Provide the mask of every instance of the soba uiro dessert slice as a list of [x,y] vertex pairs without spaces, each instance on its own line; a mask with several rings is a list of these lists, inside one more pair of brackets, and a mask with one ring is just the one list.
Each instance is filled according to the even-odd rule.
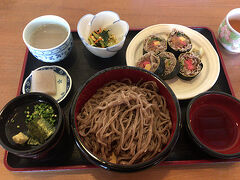
[[49,70],[38,70],[32,71],[32,81],[31,92],[39,92],[47,94],[52,96],[56,94],[57,90],[56,85],[56,79],[55,72],[51,69],[47,69]]

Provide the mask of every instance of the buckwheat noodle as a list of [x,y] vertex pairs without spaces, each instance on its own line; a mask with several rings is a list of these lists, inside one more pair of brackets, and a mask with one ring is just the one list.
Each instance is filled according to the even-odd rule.
[[161,151],[167,143],[171,134],[172,124],[165,98],[159,94],[159,90],[155,82],[151,81],[134,83],[127,79],[122,81],[113,81],[100,88],[84,105],[77,117],[79,135],[80,135],[86,148],[96,156],[108,161],[119,164],[125,164],[129,165],[147,161],[154,157],[157,153]]

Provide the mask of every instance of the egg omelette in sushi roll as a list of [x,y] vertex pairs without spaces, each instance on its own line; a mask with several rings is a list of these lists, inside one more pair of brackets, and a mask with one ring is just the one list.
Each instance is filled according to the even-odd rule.
[[144,40],[143,53],[152,52],[154,52],[154,54],[159,54],[159,53],[167,50],[167,41],[163,38],[160,36],[155,35],[151,35],[149,36]]
[[163,74],[164,70],[164,62],[160,60],[160,58],[152,52],[147,52],[149,53],[144,54],[137,62],[136,66],[147,70],[151,72],[156,73],[158,75]]
[[182,79],[187,80],[191,80],[197,76],[202,70],[203,69],[203,65],[200,58],[193,53],[192,52],[188,52],[186,53],[182,53],[178,58],[178,60],[180,64],[180,70],[178,76]]
[[192,48],[192,44],[190,39],[184,32],[173,29],[173,30],[169,35],[167,40],[169,51],[173,52],[177,57],[180,53],[181,53],[190,51]]
[[176,58],[174,54],[170,52],[161,52],[159,55],[160,60],[164,62],[165,63],[163,63],[165,67],[164,66],[164,71],[160,76],[161,78],[165,80],[174,78],[179,72],[180,67],[179,62]]

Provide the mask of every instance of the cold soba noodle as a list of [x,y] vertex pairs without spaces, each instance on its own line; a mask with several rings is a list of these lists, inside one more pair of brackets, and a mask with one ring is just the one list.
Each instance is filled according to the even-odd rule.
[[121,82],[113,81],[100,88],[85,104],[77,117],[78,123],[78,130],[86,148],[98,157],[111,162],[119,164],[134,164],[147,161],[154,157],[157,153],[161,151],[170,139],[172,124],[166,102],[164,97],[158,94],[159,92],[156,82],[151,81],[135,84],[128,80],[124,80]]

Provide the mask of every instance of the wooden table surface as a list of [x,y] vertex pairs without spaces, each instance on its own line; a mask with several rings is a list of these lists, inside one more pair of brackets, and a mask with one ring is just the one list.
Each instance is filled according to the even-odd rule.
[[[76,30],[78,20],[84,15],[90,13],[94,14],[104,10],[111,10],[117,12],[123,20],[127,21],[131,28],[143,28],[155,24],[179,24],[187,26],[202,26],[210,28],[216,34],[219,24],[225,16],[231,9],[240,7],[240,0],[171,0],[123,0],[119,1],[109,0],[100,1],[94,0],[83,0],[79,1],[69,0],[1,0],[0,3],[0,109],[10,100],[16,96],[17,89],[25,53],[26,47],[22,39],[22,32],[26,24],[32,19],[42,15],[50,14],[54,14],[62,17],[68,21],[72,30]],[[191,165],[165,166],[155,166],[143,171],[132,173],[119,173],[107,171],[99,168],[95,169],[78,170],[51,172],[25,172],[19,173],[8,171],[3,164],[3,159],[5,150],[0,147],[0,178],[1,180],[16,179],[83,179],[91,180],[94,179],[190,179],[240,179],[240,163],[203,164]],[[233,55],[228,53],[220,46],[221,51],[233,89],[237,98],[240,98],[240,54]]]

